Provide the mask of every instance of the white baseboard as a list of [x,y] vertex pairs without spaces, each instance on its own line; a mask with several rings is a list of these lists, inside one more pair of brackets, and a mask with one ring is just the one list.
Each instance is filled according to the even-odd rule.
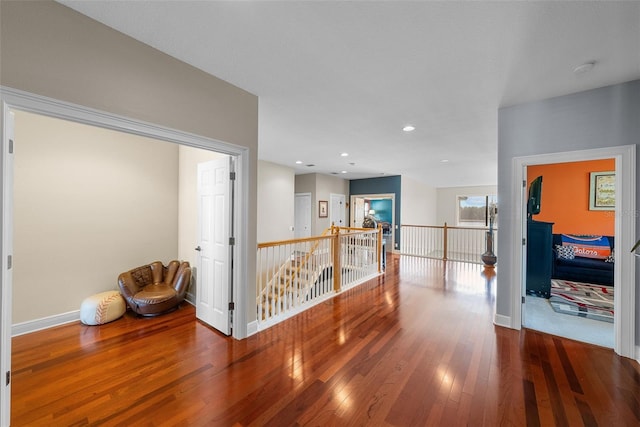
[[508,328],[512,328],[511,324],[511,320],[510,316],[506,316],[502,315],[496,313],[494,316],[494,322],[493,322],[495,325],[504,327]]
[[191,293],[186,293],[185,297],[185,301],[189,302],[191,305],[195,306],[195,295]]
[[12,325],[12,337],[21,335],[41,330],[80,320],[80,311],[78,310],[55,315],[47,317],[19,323]]
[[257,320],[255,321],[249,322],[247,325],[247,337],[248,337],[257,333],[258,331],[258,324]]

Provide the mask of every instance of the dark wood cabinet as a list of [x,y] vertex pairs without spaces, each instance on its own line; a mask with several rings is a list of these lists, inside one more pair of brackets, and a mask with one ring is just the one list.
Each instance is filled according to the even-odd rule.
[[552,268],[552,231],[553,223],[543,222],[527,220],[527,258],[526,281],[526,290],[528,294],[532,294],[546,298],[550,298],[550,292]]

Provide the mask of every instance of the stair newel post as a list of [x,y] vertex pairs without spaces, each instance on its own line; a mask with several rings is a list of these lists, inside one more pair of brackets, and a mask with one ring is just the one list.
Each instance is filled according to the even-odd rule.
[[448,236],[448,227],[446,222],[444,223],[443,234],[443,260],[447,261],[447,256]]
[[378,223],[377,249],[377,257],[378,269],[378,273],[382,273],[382,233],[382,225]]
[[336,293],[340,291],[341,287],[341,276],[340,253],[340,232],[339,228],[332,225],[332,235],[333,243],[332,241],[333,255],[333,268],[334,290]]

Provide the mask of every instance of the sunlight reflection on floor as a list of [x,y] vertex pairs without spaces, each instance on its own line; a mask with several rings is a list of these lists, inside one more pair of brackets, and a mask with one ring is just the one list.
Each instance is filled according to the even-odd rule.
[[394,259],[394,265],[403,284],[426,287],[433,287],[465,294],[486,295],[492,302],[495,298],[495,282],[497,269],[486,269],[480,264],[441,260],[402,255]]

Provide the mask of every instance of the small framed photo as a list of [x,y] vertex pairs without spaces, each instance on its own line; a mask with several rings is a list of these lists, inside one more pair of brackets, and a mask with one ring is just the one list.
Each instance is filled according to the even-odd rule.
[[325,218],[328,217],[328,201],[319,201],[319,210],[318,210],[320,219],[321,218]]
[[590,172],[589,210],[615,210],[615,171],[607,171],[603,172]]

